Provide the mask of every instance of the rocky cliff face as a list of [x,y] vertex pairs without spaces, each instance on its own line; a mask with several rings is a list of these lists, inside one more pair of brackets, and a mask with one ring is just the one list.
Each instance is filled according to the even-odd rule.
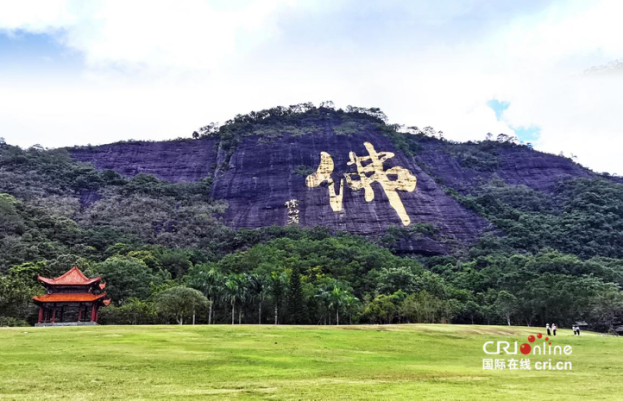
[[213,175],[216,168],[218,141],[215,137],[210,139],[158,142],[127,142],[84,148],[69,149],[72,157],[77,160],[92,163],[99,169],[108,169],[116,171],[122,175],[130,177],[143,173],[153,175],[161,179],[172,181],[196,181]]
[[[525,185],[533,189],[544,192],[551,192],[562,179],[571,178],[584,178],[595,177],[596,174],[564,157],[534,151],[526,147],[517,146],[498,148],[490,157],[494,163],[491,168],[484,169],[466,167],[465,163],[461,163],[460,157],[456,157],[452,150],[453,145],[447,145],[440,141],[428,141],[421,144],[421,148],[416,157],[419,162],[444,185],[455,189],[462,193],[467,193],[482,182],[498,177],[510,185]],[[460,145],[465,148],[478,148],[477,144],[471,145]]]
[[[223,151],[218,137],[182,141],[122,143],[71,150],[72,158],[92,163],[98,168],[115,170],[126,176],[147,173],[171,181],[193,181],[209,177],[213,179],[212,196],[229,204],[221,219],[233,228],[254,228],[272,225],[322,226],[366,236],[380,236],[391,226],[402,227],[415,233],[399,243],[399,248],[404,251],[428,254],[446,253],[474,242],[489,226],[488,222],[462,206],[442,190],[440,183],[464,193],[475,185],[496,175],[511,185],[524,184],[541,191],[549,191],[561,178],[588,176],[593,174],[567,159],[540,153],[521,147],[510,147],[497,153],[495,166],[487,171],[466,167],[446,143],[434,140],[424,141],[413,156],[398,150],[387,136],[370,127],[342,135],[325,127],[303,135],[284,134],[272,139],[256,135],[246,136],[229,152]],[[434,234],[417,234],[424,224],[435,227]],[[318,171],[315,181],[307,177]],[[413,190],[411,176],[418,182]]]

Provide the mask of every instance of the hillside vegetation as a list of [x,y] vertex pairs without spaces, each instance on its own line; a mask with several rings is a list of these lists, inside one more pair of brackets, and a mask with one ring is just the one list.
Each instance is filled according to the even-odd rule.
[[[607,177],[580,178],[561,181],[549,194],[524,186],[511,186],[496,178],[465,189],[444,184],[444,189],[466,207],[491,222],[493,228],[470,248],[443,256],[404,255],[396,253],[396,244],[407,237],[431,235],[436,228],[425,224],[389,229],[382,237],[367,239],[321,228],[270,227],[254,230],[231,230],[214,217],[228,206],[210,197],[211,181],[170,183],[142,173],[132,178],[72,160],[66,150],[22,149],[1,142],[0,147],[0,325],[32,324],[36,314],[30,296],[41,291],[35,276],[58,276],[77,263],[89,275],[103,275],[114,303],[102,312],[103,323],[139,324],[196,321],[202,323],[285,323],[308,324],[429,322],[541,325],[554,322],[563,327],[583,318],[597,330],[612,331],[623,319],[623,186]],[[281,133],[305,135],[310,124],[339,123],[337,133],[344,136],[371,124],[394,142],[397,148],[417,156],[417,149],[432,141],[454,157],[466,170],[493,172],[504,152],[534,152],[505,138],[466,144],[450,143],[432,129],[406,128],[386,124],[379,109],[334,110],[328,106],[297,105],[238,116],[221,127],[209,126],[196,135],[219,135],[223,150],[234,149],[242,136],[254,134],[276,141]]]

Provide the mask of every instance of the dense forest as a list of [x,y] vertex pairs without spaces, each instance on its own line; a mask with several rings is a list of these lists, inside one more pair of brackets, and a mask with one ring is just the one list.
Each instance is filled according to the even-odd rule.
[[[109,324],[197,323],[260,324],[332,324],[426,322],[532,325],[555,323],[562,328],[584,319],[596,330],[614,331],[623,318],[623,185],[606,176],[562,180],[550,194],[492,179],[463,192],[445,185],[446,192],[492,224],[492,229],[472,246],[447,255],[428,256],[399,254],[394,247],[405,236],[434,231],[434,227],[419,224],[409,229],[394,227],[378,238],[363,238],[318,227],[268,227],[252,230],[227,228],[216,216],[228,206],[210,197],[211,180],[171,183],[143,173],[130,178],[72,160],[65,149],[46,150],[36,145],[26,150],[0,141],[0,325],[25,325],[34,323],[37,315],[31,297],[42,291],[36,276],[56,277],[77,264],[88,276],[102,275],[113,304],[102,310],[101,322]],[[379,109],[350,108],[338,111],[345,121],[344,129],[356,130],[361,122],[377,124],[399,149],[415,154],[424,141],[436,141],[449,149],[466,168],[495,169],[493,154],[501,148],[529,148],[503,136],[469,144],[450,143],[432,128],[390,126]],[[321,115],[330,106],[306,104],[242,115],[220,126],[212,123],[193,136],[220,135],[225,148],[232,149],[245,134],[274,136],[280,129],[305,134],[305,121]]]

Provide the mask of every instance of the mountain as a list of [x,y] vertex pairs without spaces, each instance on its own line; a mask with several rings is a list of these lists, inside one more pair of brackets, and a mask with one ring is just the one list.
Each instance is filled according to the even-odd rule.
[[503,135],[477,142],[454,143],[429,127],[423,129],[387,124],[381,110],[349,107],[345,110],[301,104],[240,115],[220,126],[211,123],[188,138],[162,142],[132,141],[65,149],[21,148],[0,141],[0,325],[24,325],[38,321],[31,296],[41,292],[36,276],[56,277],[78,264],[89,276],[103,276],[113,303],[102,312],[102,322],[114,324],[167,323],[173,320],[161,307],[162,294],[180,286],[194,288],[215,302],[211,318],[200,312],[199,322],[232,323],[233,306],[240,322],[310,324],[336,321],[339,314],[360,323],[439,322],[543,325],[554,320],[562,327],[583,319],[596,329],[615,331],[623,319],[623,187],[619,178],[592,172],[568,158],[538,152]]
[[[420,131],[415,134],[397,132],[395,126],[387,125],[376,110],[355,109],[349,112],[327,108],[313,108],[297,112],[278,107],[261,113],[238,117],[224,125],[219,131],[205,134],[201,138],[158,142],[135,141],[70,149],[71,157],[78,161],[92,163],[96,168],[114,170],[127,177],[147,173],[171,182],[211,180],[211,198],[225,202],[228,206],[218,218],[234,229],[284,225],[319,226],[374,238],[382,237],[389,229],[411,233],[401,237],[396,247],[398,251],[429,255],[449,253],[470,246],[485,233],[496,229],[489,221],[461,204],[452,193],[465,195],[494,178],[512,186],[523,185],[545,194],[551,193],[562,180],[573,178],[597,178],[596,174],[566,158],[538,152],[528,147],[506,142],[489,141],[461,144],[435,138]],[[399,174],[417,182],[414,189],[397,182]],[[311,177],[320,169],[326,171],[314,181]]]

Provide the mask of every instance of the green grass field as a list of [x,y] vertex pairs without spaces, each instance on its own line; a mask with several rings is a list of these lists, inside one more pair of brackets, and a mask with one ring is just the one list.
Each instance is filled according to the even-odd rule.
[[623,399],[623,338],[587,333],[575,338],[569,330],[562,330],[552,343],[573,345],[573,354],[568,357],[530,357],[532,363],[538,360],[567,360],[573,363],[573,371],[540,371],[530,370],[482,371],[482,358],[496,358],[483,354],[482,345],[487,340],[503,340],[524,342],[535,329],[497,326],[430,325],[312,327],[283,326],[119,326],[0,329],[0,399],[177,399],[196,398],[235,399],[239,398],[310,399],[441,399],[519,400],[523,399],[572,400]]

